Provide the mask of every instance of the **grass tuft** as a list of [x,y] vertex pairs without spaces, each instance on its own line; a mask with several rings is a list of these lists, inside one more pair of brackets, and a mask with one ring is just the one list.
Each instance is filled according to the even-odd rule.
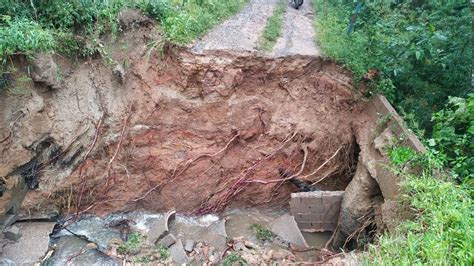
[[367,264],[374,265],[411,265],[435,263],[437,265],[474,265],[474,213],[472,208],[473,203],[468,191],[472,192],[472,188],[433,178],[430,174],[419,176],[407,176],[403,186],[404,192],[403,198],[415,213],[415,219],[402,222],[395,232],[391,234],[386,233],[378,239],[378,244],[369,247],[369,251],[365,258]]
[[134,254],[139,252],[141,248],[141,245],[143,240],[143,236],[140,234],[135,232],[135,233],[130,234],[127,241],[119,246],[117,249],[118,252],[122,254]]
[[222,263],[223,266],[230,266],[239,265],[246,266],[248,265],[246,261],[242,258],[240,254],[236,252],[233,252],[223,260]]
[[267,23],[262,34],[259,45],[261,50],[267,51],[271,51],[281,34],[284,16],[286,9],[287,5],[287,1],[281,0],[276,7],[273,14],[268,18]]
[[271,241],[274,239],[275,235],[272,231],[259,224],[254,224],[249,227],[255,232],[257,238],[263,241]]

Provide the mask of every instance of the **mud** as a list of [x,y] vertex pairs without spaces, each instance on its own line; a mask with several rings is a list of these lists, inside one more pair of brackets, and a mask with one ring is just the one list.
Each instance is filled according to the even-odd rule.
[[[157,211],[174,208],[178,211],[199,214],[223,211],[227,206],[242,207],[261,205],[282,205],[297,188],[290,183],[273,181],[281,178],[277,169],[284,169],[291,174],[308,175],[324,163],[340,148],[337,156],[316,173],[305,178],[309,182],[325,177],[318,187],[322,189],[343,190],[352,178],[357,159],[352,122],[364,106],[352,86],[350,74],[332,62],[318,57],[296,56],[274,59],[219,51],[198,54],[174,48],[164,48],[164,56],[148,47],[150,40],[159,43],[154,27],[148,23],[139,27],[124,31],[116,41],[106,46],[108,61],[101,58],[76,61],[59,56],[39,58],[52,58],[46,65],[57,65],[60,70],[61,88],[53,90],[41,82],[24,84],[26,93],[19,95],[4,93],[0,99],[1,117],[0,175],[6,177],[17,174],[32,176],[33,183],[23,205],[24,212],[30,214],[57,211],[80,214],[88,212],[103,214],[119,210],[142,209]],[[17,68],[16,79],[27,74],[28,61],[19,58],[15,61]],[[120,80],[113,73],[118,64],[125,70]]]

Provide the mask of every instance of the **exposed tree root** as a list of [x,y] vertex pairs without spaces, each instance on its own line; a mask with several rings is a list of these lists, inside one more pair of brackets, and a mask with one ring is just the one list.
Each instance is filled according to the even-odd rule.
[[119,141],[116,148],[115,152],[109,161],[106,168],[107,179],[105,185],[104,192],[107,193],[108,191],[111,179],[111,175],[110,172],[114,161],[119,152],[123,142],[124,136],[127,126],[128,123],[132,114],[130,107],[129,110],[129,114],[124,119],[123,125]]

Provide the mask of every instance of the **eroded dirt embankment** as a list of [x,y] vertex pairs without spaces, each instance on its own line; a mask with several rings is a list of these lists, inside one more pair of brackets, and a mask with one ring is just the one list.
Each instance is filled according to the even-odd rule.
[[[279,170],[305,177],[310,182],[325,178],[317,185],[323,189],[344,189],[352,177],[356,164],[356,152],[352,124],[363,107],[351,86],[351,76],[332,62],[320,58],[299,56],[273,59],[218,52],[198,55],[174,49],[167,51],[165,56],[149,56],[146,44],[150,37],[150,29],[142,29],[123,34],[112,47],[110,56],[124,68],[123,73],[106,65],[99,59],[82,62],[73,62],[58,56],[52,57],[61,72],[60,88],[51,89],[40,83],[31,84],[27,93],[21,96],[5,94],[0,98],[1,118],[0,175],[7,178],[19,175],[33,181],[23,206],[25,211],[43,213],[53,209],[69,212],[93,212],[100,213],[139,208],[157,211],[172,208],[182,211],[198,213],[221,211],[230,204],[234,206],[251,206],[263,204],[285,204],[285,200],[296,188],[289,183],[275,181],[281,178]],[[26,62],[19,62],[18,66],[26,67]]]

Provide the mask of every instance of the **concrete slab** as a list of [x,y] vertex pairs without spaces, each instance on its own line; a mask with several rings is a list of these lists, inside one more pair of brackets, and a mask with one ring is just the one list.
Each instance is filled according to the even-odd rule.
[[173,261],[177,263],[182,264],[188,263],[189,259],[184,249],[182,241],[179,238],[176,243],[172,245],[169,249],[170,254],[173,259]]
[[3,250],[2,258],[14,261],[16,265],[35,264],[39,259],[43,257],[48,250],[49,244],[49,235],[53,230],[55,223],[47,222],[32,222],[30,223],[18,223],[14,225],[19,228],[22,233],[22,237],[17,241],[13,243],[8,243]]
[[150,228],[150,229],[147,234],[147,240],[150,245],[153,245],[169,231],[169,223],[174,220],[175,220],[176,215],[176,211],[172,210],[166,213],[162,218],[154,222]]
[[44,265],[119,265],[119,263],[113,259],[105,255],[101,252],[89,245],[90,243],[84,240],[74,236],[63,236],[56,242],[57,249],[49,259],[44,262]]
[[158,244],[164,246],[162,247],[168,248],[172,245],[176,243],[176,238],[172,233],[168,234],[158,241]]
[[271,231],[283,240],[300,246],[308,246],[300,230],[299,229],[294,217],[288,214],[284,214],[284,215],[278,218],[271,223]]
[[99,251],[106,252],[111,242],[117,239],[121,239],[120,231],[116,229],[109,226],[107,222],[103,219],[94,216],[90,216],[82,219],[70,225],[67,229],[75,235],[82,236],[89,241],[97,244]]

